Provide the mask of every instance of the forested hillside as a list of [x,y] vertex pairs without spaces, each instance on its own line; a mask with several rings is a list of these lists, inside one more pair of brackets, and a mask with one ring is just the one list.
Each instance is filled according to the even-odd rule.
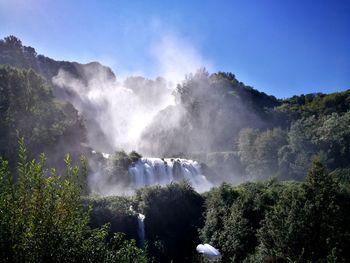
[[22,45],[21,40],[14,36],[9,36],[0,41],[0,64],[7,64],[22,69],[31,69],[38,74],[39,74],[51,83],[52,78],[57,75],[60,69],[68,72],[74,76],[79,78],[83,81],[88,81],[91,76],[85,72],[105,71],[107,78],[115,79],[115,75],[110,68],[103,66],[97,62],[93,62],[86,64],[81,64],[76,62],[60,61],[56,61],[43,55],[37,54],[33,47]]
[[57,101],[53,96],[51,87],[39,76],[31,70],[22,70],[0,65],[0,123],[1,127],[0,134],[0,155],[12,162],[16,161],[17,151],[17,142],[19,138],[24,137],[31,157],[37,157],[40,153],[45,152],[50,156],[50,165],[55,165],[62,160],[66,152],[70,152],[78,156],[85,151],[81,144],[86,143],[85,132],[85,128],[77,112],[71,104]]
[[[330,171],[341,171],[349,168],[350,148],[349,124],[350,90],[326,95],[319,93],[295,96],[285,99],[278,99],[257,90],[237,80],[234,74],[221,72],[210,74],[203,68],[193,74],[189,74],[183,82],[179,83],[173,92],[175,102],[157,113],[145,129],[138,131],[141,135],[134,143],[132,147],[143,155],[192,158],[202,163],[202,169],[211,181],[215,183],[265,179],[273,175],[283,180],[290,179],[303,180],[312,160],[316,157],[320,158]],[[0,64],[10,65],[19,69],[1,67],[1,121],[3,126],[1,140],[1,152],[10,160],[15,158],[16,147],[11,147],[17,136],[25,136],[30,153],[35,157],[42,151],[56,153],[51,155],[54,164],[63,157],[65,152],[90,154],[87,147],[91,147],[99,151],[104,150],[110,153],[123,150],[124,138],[128,136],[123,129],[129,119],[137,122],[142,121],[134,116],[155,105],[167,105],[161,102],[168,97],[167,83],[165,79],[148,80],[142,77],[128,77],[121,89],[117,84],[115,75],[110,69],[97,63],[81,64],[74,62],[56,61],[37,54],[34,48],[25,46],[15,36],[10,36],[0,41]],[[102,99],[100,105],[78,92],[91,94],[96,88],[101,92],[120,89],[126,90],[135,97],[122,112]],[[127,117],[130,107],[136,107],[132,102],[144,105],[135,114]],[[124,174],[118,172],[113,180],[117,182],[123,180]],[[116,104],[120,103],[118,96],[126,96],[116,92]],[[69,81],[62,81],[62,76],[69,75]],[[103,105],[110,111],[104,116]],[[105,85],[111,85],[106,91]],[[93,162],[93,171],[97,163]],[[106,167],[107,170],[119,170]],[[119,147],[116,138],[120,140]],[[127,96],[125,100],[132,99]]]
[[[349,262],[350,214],[350,90],[329,94],[315,93],[280,99],[260,91],[241,82],[231,73],[210,73],[204,68],[190,74],[171,91],[166,79],[160,77],[154,80],[132,75],[120,84],[111,69],[96,62],[85,64],[55,60],[36,54],[35,48],[24,46],[18,38],[10,36],[0,42],[0,262],[206,262],[196,251],[198,243],[208,243],[220,250],[220,262]],[[154,182],[162,182],[161,174],[171,175],[172,183],[161,186],[143,182],[143,188],[133,188],[138,175],[137,165],[143,165],[145,178],[154,175]],[[198,193],[188,179],[183,181],[185,173],[194,174],[193,181],[201,179],[214,188],[206,192]],[[121,112],[116,105],[125,101],[127,106]],[[142,156],[160,157],[144,161]],[[124,196],[103,196],[120,193]],[[122,147],[130,145],[136,148],[128,149]],[[130,168],[135,168],[135,174],[130,173]],[[148,123],[142,119],[149,115]]]
[[[221,174],[214,176],[226,181],[262,179],[275,175],[283,179],[303,179],[313,158],[320,157],[330,170],[349,168],[350,146],[349,127],[350,91],[328,94],[313,94],[297,96],[286,99],[277,99],[251,88],[236,80],[232,73],[220,73],[210,74],[205,71],[199,71],[194,75],[188,77],[183,83],[178,85],[175,94],[178,104],[171,106],[160,112],[154,122],[143,134],[146,147],[153,154],[190,156],[198,159],[217,171],[221,169]],[[232,174],[237,176],[232,179]]]
[[[220,73],[209,74],[204,68],[194,74],[190,74],[173,92],[176,103],[160,111],[142,134],[137,150],[144,154],[156,156],[194,156],[216,170],[229,157],[236,167],[221,166],[221,178],[231,182],[229,170],[242,179],[262,179],[276,174],[284,178],[302,179],[313,157],[320,156],[330,170],[348,167],[347,160],[349,156],[349,135],[348,130],[349,122],[350,90],[332,94],[307,94],[285,99],[278,99],[252,88],[237,80],[232,73]],[[80,133],[80,139],[87,137],[89,145],[113,151],[107,135],[95,117],[96,112],[101,110],[80,96],[77,91],[64,86],[59,87],[51,81],[62,70],[78,81],[85,83],[94,80],[104,85],[105,78],[115,82],[116,77],[110,69],[97,63],[81,64],[74,62],[56,61],[37,54],[32,47],[23,46],[20,40],[11,35],[0,42],[0,63],[23,69],[30,69],[45,78],[48,92],[65,105],[66,123],[75,123],[68,118],[79,117],[66,102],[74,102],[77,97],[80,114],[80,126],[88,128],[87,136],[75,129],[75,133]],[[142,103],[157,104],[165,97],[161,91],[166,89],[165,79],[147,80],[141,77],[130,77],[125,82],[125,87],[130,88]],[[34,104],[47,99],[38,97]],[[6,89],[12,89],[6,84]],[[17,118],[25,117],[21,114]],[[22,78],[21,84],[25,83]]]
[[[242,128],[249,127],[257,129],[264,129],[275,126],[281,125],[285,125],[273,111],[274,107],[278,106],[282,103],[273,96],[269,96],[250,87],[245,85],[237,80],[233,74],[229,73],[221,73],[209,74],[205,69],[201,69],[193,75],[189,75],[183,83],[179,84],[174,92],[177,103],[175,106],[170,106],[159,113],[155,120],[143,134],[144,141],[152,146],[144,145],[145,148],[150,150],[152,154],[159,154],[168,155],[191,152],[201,152],[232,151],[234,143],[236,140],[239,132]],[[168,140],[170,133],[173,139]]]

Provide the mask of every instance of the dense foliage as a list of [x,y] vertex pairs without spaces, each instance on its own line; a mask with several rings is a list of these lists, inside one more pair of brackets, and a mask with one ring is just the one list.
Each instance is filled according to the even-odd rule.
[[128,154],[126,152],[122,151],[121,152],[117,152],[111,156],[112,157],[108,160],[107,167],[107,171],[106,173],[109,178],[108,179],[110,183],[117,182],[127,185],[130,183],[130,177],[128,173],[128,169],[132,163],[136,161],[142,157],[141,155],[134,151],[133,151]]
[[138,223],[137,216],[139,212],[145,215],[145,248],[150,262],[197,262],[196,247],[200,241],[198,231],[199,228],[203,227],[204,220],[203,216],[204,210],[204,198],[199,194],[186,182],[171,184],[165,187],[156,186],[139,189],[135,195],[130,197],[94,197],[84,198],[84,206],[91,205],[90,218],[89,225],[94,228],[103,226],[103,224],[110,223],[109,236],[113,236],[114,232],[122,232],[126,234],[126,238],[132,238],[137,240],[140,247],[142,243],[138,231]]
[[19,150],[19,158],[16,181],[12,180],[14,176],[8,171],[8,162],[0,158],[0,262],[136,262],[146,262],[146,258],[143,252],[135,246],[135,242],[125,240],[122,234],[116,234],[111,238],[107,240],[108,224],[98,229],[92,229],[88,228],[89,218],[89,213],[85,211],[81,203],[81,187],[78,183],[78,173],[85,173],[84,165],[80,168],[71,166],[71,159],[69,155],[65,159],[67,171],[64,178],[59,176],[53,168],[50,172],[45,166],[45,156],[42,155],[40,161],[28,161],[26,150],[21,140]]
[[[258,91],[238,81],[233,74],[220,72],[210,75],[205,69],[201,69],[193,75],[191,73],[182,83],[178,85],[174,93],[177,103],[175,106],[170,106],[158,114],[151,126],[144,133],[145,149],[151,149],[152,153],[167,155],[177,154],[183,152],[205,152],[230,150],[240,130],[245,127],[263,128],[270,127],[275,121],[275,115],[270,113],[273,108],[281,103],[274,97]],[[176,139],[169,141],[169,136]],[[147,142],[152,142],[150,146]]]
[[[91,115],[83,122],[76,109],[68,102],[79,95],[70,90],[55,85],[51,79],[63,70],[85,85],[92,79],[94,72],[104,71],[103,78],[115,80],[114,72],[96,62],[85,64],[53,60],[37,54],[33,48],[24,46],[16,37],[11,36],[0,41],[0,65],[0,82],[0,262],[201,262],[195,251],[196,245],[207,242],[218,248],[222,254],[221,262],[350,262],[350,139],[350,91],[327,94],[307,94],[285,99],[277,99],[238,81],[232,73],[209,73],[203,69],[185,79],[175,90],[176,104],[161,111],[143,134],[140,149],[147,149],[150,153],[163,156],[190,157],[203,163],[202,170],[213,183],[232,182],[237,186],[225,184],[201,195],[185,182],[164,187],[157,186],[141,189],[132,197],[82,197],[86,192],[85,173],[100,174],[99,181],[90,180],[95,192],[116,185],[125,188],[129,185],[128,167],[142,156],[137,153],[116,152],[107,160],[104,155],[86,146],[86,127],[95,129],[96,142],[104,149],[111,147]],[[130,77],[123,83],[141,100],[147,100],[148,104],[159,103],[166,94],[159,89],[168,87],[164,79],[148,80],[141,77]],[[136,247],[138,212],[145,214],[146,247],[142,250]],[[63,166],[60,161],[67,151],[75,157],[85,152],[89,160],[89,167],[75,167],[71,157],[66,157]],[[40,152],[47,152],[49,164],[59,168],[50,170],[45,167],[46,157]],[[25,137],[28,153],[22,139],[18,148],[16,142],[19,137]],[[40,161],[29,161],[35,157]]]
[[[341,92],[330,94],[312,94],[297,96],[288,99],[280,100],[245,85],[237,80],[233,74],[220,72],[211,74],[204,70],[199,70],[196,74],[190,75],[179,85],[174,93],[177,99],[177,105],[166,108],[159,114],[152,125],[145,132],[143,136],[145,143],[152,142],[144,149],[151,149],[152,153],[167,155],[197,156],[199,160],[207,164],[209,168],[216,171],[220,170],[220,174],[210,174],[209,176],[232,182],[250,179],[264,179],[274,174],[284,179],[303,179],[310,165],[312,159],[317,156],[322,159],[330,170],[349,167],[350,149],[349,125],[350,91]],[[226,162],[230,152],[230,163]],[[209,155],[216,158],[210,160]],[[176,138],[169,141],[169,137]]]
[[127,193],[130,189],[131,180],[130,176],[128,172],[129,167],[142,157],[140,154],[135,151],[130,152],[129,154],[124,151],[115,152],[115,153],[107,156],[110,158],[105,158],[102,153],[95,152],[90,156],[89,161],[91,169],[90,168],[90,173],[95,175],[96,177],[90,181],[90,188],[91,192],[95,194],[108,193],[111,195],[118,193]]
[[318,116],[327,115],[334,113],[334,112],[343,113],[348,111],[350,106],[350,90],[345,91],[328,94],[329,95],[320,93],[302,95],[298,96],[294,96],[288,99],[283,100],[282,104],[276,108],[277,111],[284,112],[288,113],[290,119],[295,120],[302,117]]
[[266,260],[279,260],[279,262],[349,262],[350,254],[348,250],[350,230],[349,223],[350,216],[349,203],[350,194],[349,189],[349,181],[340,184],[338,178],[328,173],[319,161],[315,161],[308,174],[306,181],[302,183],[288,182],[281,183],[275,180],[255,183],[246,183],[236,187],[224,185],[210,192],[206,200],[206,222],[201,231],[203,241],[215,245],[222,253],[222,262],[266,262]]
[[195,255],[195,248],[199,243],[198,230],[202,225],[203,202],[203,198],[197,193],[193,189],[187,182],[176,184],[171,184],[165,187],[156,186],[139,190],[136,194],[135,207],[141,211],[145,216],[145,228],[147,244],[147,249],[150,256],[157,262],[193,262]]
[[[20,39],[13,36],[9,36],[0,41],[0,64],[8,65],[23,70],[31,70],[42,77],[42,82],[44,81],[51,95],[53,94],[57,100],[66,104],[71,103],[64,108],[64,112],[68,119],[77,118],[77,109],[72,106],[78,100],[81,106],[84,101],[80,101],[80,94],[64,85],[56,85],[54,79],[59,73],[63,73],[67,75],[71,78],[77,79],[82,85],[86,85],[99,74],[99,82],[110,80],[115,82],[115,76],[111,69],[102,65],[97,62],[93,62],[86,64],[81,64],[76,62],[62,61],[57,61],[42,55],[38,55],[33,47],[23,45]],[[82,117],[81,107],[79,113],[84,121],[84,124],[80,119],[78,124],[71,130],[73,134],[67,134],[60,144],[61,148],[56,150],[60,152],[70,152],[75,151],[80,152],[84,151],[79,144],[82,139],[94,137],[98,138],[98,142],[102,149],[106,149],[110,150],[109,144],[106,140],[105,136],[95,118],[91,115],[91,111],[84,112]],[[51,163],[56,166],[55,162],[57,162],[63,158],[59,156]],[[49,161],[53,160],[57,156],[51,155]],[[84,125],[89,128],[86,133]],[[89,103],[83,107],[90,107]],[[72,145],[75,147],[68,147]]]
[[[234,74],[221,72],[210,74],[203,68],[194,74],[189,74],[183,82],[179,83],[174,93],[176,104],[161,111],[143,133],[139,150],[151,155],[166,156],[200,156],[197,160],[206,164],[209,177],[218,182],[226,181],[235,183],[249,179],[263,179],[275,174],[282,179],[303,179],[312,159],[316,156],[322,159],[330,170],[347,169],[349,156],[349,124],[350,90],[326,95],[319,93],[296,96],[285,99],[278,99],[257,90],[237,80]],[[10,116],[0,115],[1,122],[6,122],[0,138],[0,148],[3,153],[9,150],[14,157],[16,151],[9,146],[13,138],[8,133],[16,135],[17,125],[25,127],[26,131],[20,136],[31,136],[43,139],[35,145],[48,145],[44,150],[39,147],[32,147],[32,138],[26,138],[31,153],[48,152],[55,141],[57,146],[53,152],[82,152],[81,142],[85,140],[84,124],[88,127],[88,138],[94,137],[94,145],[102,149],[112,150],[99,125],[89,111],[80,113],[85,121],[83,125],[72,105],[53,102],[52,94],[61,101],[72,101],[80,97],[74,90],[63,87],[57,87],[52,79],[62,70],[79,83],[89,83],[95,76],[99,81],[115,80],[115,75],[110,69],[97,63],[81,64],[74,62],[56,61],[37,54],[34,48],[22,45],[21,41],[12,35],[0,41],[0,63],[23,69],[30,69],[43,76],[48,85],[43,90],[43,80],[38,79],[32,71],[19,71],[15,73],[8,68],[3,68],[2,89],[0,109]],[[140,101],[151,104],[158,103],[168,92],[166,80],[159,78],[151,81],[141,77],[130,77],[124,83],[125,87],[133,91]],[[23,104],[23,94],[32,95],[29,102],[30,110],[15,112],[21,107],[13,106]],[[63,157],[52,155],[49,159],[53,164]],[[20,98],[7,99],[8,94],[20,94]],[[115,180],[114,173],[112,170],[109,176],[111,180]],[[116,165],[119,174],[124,178],[125,171],[120,171]],[[5,157],[12,159],[9,151]]]
[[31,156],[37,157],[41,152],[47,152],[50,158],[51,164],[63,159],[64,152],[70,152],[75,153],[83,150],[80,145],[84,140],[85,129],[76,111],[70,104],[57,102],[54,97],[50,88],[45,84],[44,80],[31,70],[20,70],[6,66],[0,66],[0,154],[14,164],[16,159],[17,153],[16,143],[18,136],[25,137],[28,149]]
[[[86,82],[92,77],[90,73],[94,70],[101,70],[105,72],[107,77],[111,79],[115,79],[115,76],[109,68],[103,66],[97,62],[93,62],[86,64],[82,64],[75,62],[61,61],[57,61],[42,55],[38,55],[33,47],[23,45],[20,39],[12,35],[0,40],[0,64],[4,64],[23,69],[31,69],[35,72],[43,77],[49,83],[51,83],[53,77],[58,74],[59,70],[63,70],[76,77],[80,78],[82,81]],[[58,89],[56,95],[64,95],[59,93]]]
[[303,179],[308,169],[313,158],[317,157],[322,159],[329,169],[332,171],[336,169],[345,169],[349,167],[350,151],[350,111],[343,113],[338,113],[334,112],[328,115],[312,116],[299,119],[293,123],[288,131],[276,129],[261,131],[250,129],[245,129],[241,130],[238,143],[240,160],[245,164],[246,173],[250,178],[261,179],[274,175],[278,175],[283,179]]
[[125,234],[128,239],[133,239],[139,242],[138,232],[137,234],[138,225],[137,218],[135,214],[136,212],[130,209],[133,202],[130,197],[114,196],[105,197],[95,196],[89,197],[84,197],[84,204],[87,208],[91,208],[90,211],[90,217],[89,226],[92,228],[97,228],[101,227],[106,224],[109,224],[108,236],[111,237],[115,234],[113,233],[121,232]]

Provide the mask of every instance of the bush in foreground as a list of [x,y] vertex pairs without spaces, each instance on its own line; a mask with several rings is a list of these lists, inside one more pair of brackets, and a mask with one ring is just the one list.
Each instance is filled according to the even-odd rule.
[[65,177],[58,176],[54,169],[49,171],[45,166],[45,156],[41,155],[40,161],[28,161],[26,149],[22,139],[19,146],[19,159],[16,176],[10,173],[8,167],[8,162],[0,158],[0,262],[7,262],[142,262],[147,261],[143,251],[137,248],[134,241],[125,240],[123,234],[116,234],[107,241],[108,225],[93,230],[88,227],[89,217],[89,212],[84,210],[81,200],[81,188],[78,184],[79,173],[85,173],[84,159],[81,167],[72,167],[69,155],[64,159],[67,168]]

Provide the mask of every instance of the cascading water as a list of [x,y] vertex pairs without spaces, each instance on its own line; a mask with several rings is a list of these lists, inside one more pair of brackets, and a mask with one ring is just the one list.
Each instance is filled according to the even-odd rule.
[[143,214],[139,213],[138,216],[138,231],[139,243],[139,247],[144,248],[145,238],[145,231],[144,222],[145,216]]
[[175,181],[188,180],[193,187],[198,191],[205,191],[210,189],[212,185],[203,174],[201,174],[199,165],[196,161],[184,159],[174,158],[167,158],[163,159],[157,158],[142,158],[132,164],[129,168],[129,173],[131,177],[131,188],[138,188],[150,185],[165,185]]

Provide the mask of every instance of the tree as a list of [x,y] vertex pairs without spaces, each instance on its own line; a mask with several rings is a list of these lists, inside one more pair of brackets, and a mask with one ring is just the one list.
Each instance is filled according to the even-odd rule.
[[[108,229],[108,224],[98,229],[92,229],[88,228],[89,212],[84,210],[81,200],[81,187],[78,183],[79,173],[87,171],[71,164],[71,159],[69,154],[65,160],[67,170],[64,177],[58,176],[55,169],[49,171],[45,166],[45,156],[41,155],[40,161],[29,161],[23,139],[21,139],[19,145],[19,160],[17,170],[17,176],[13,176],[8,169],[8,162],[0,158],[0,262],[117,262],[147,262],[146,258],[142,250],[137,248],[134,241],[128,241],[120,234],[115,235],[111,240],[106,240]],[[12,179],[16,177],[16,182]]]
[[308,227],[308,242],[305,246],[305,254],[313,261],[318,260],[322,258],[326,258],[337,245],[337,240],[338,236],[337,227],[339,220],[337,217],[339,211],[339,207],[336,201],[337,193],[339,190],[339,186],[334,177],[327,172],[323,164],[319,161],[315,159],[307,175],[305,187],[306,200],[304,208],[307,220],[306,224]]
[[[61,150],[63,144],[66,151],[76,151],[81,149],[80,143],[85,141],[85,129],[75,110],[69,109],[69,105],[55,101],[50,87],[45,84],[45,81],[31,70],[19,70],[5,66],[0,66],[0,154],[10,161],[10,164],[14,164],[16,159],[17,154],[16,143],[18,136],[25,138],[29,151],[30,157],[38,157],[41,152],[53,152],[58,155],[55,147],[59,146]],[[63,159],[64,152],[59,153]],[[67,143],[59,143],[62,139]]]
[[243,262],[248,256],[254,252],[258,244],[257,232],[268,208],[274,204],[279,186],[275,180],[271,180],[264,183],[247,183],[243,184],[238,187],[231,187],[227,185],[223,185],[208,196],[206,201],[207,209],[205,225],[201,231],[201,238],[203,242],[208,243],[219,249],[222,255],[222,262]]
[[333,176],[327,173],[325,167],[317,160],[313,162],[310,169],[305,183],[295,184],[291,184],[285,188],[276,204],[266,215],[259,233],[260,246],[257,253],[266,257],[271,256],[277,256],[297,262],[328,262],[328,259],[339,256],[339,259],[344,258],[338,247],[339,245],[338,239],[342,237],[339,227],[339,207],[336,200],[337,193],[339,188]]
[[305,212],[303,209],[303,204],[305,201],[305,194],[300,184],[290,184],[285,187],[280,194],[277,202],[266,214],[258,233],[260,243],[257,254],[259,254],[262,261],[266,258],[271,256],[276,257],[289,258],[298,262],[303,262],[301,261],[304,251],[305,242],[308,242],[305,230]]
[[292,125],[288,134],[288,145],[287,145],[280,149],[278,155],[280,167],[285,178],[298,178],[302,179],[308,169],[313,158],[318,157],[326,164],[329,169],[343,168],[348,167],[348,160],[350,156],[350,133],[348,127],[350,124],[350,112],[344,113],[331,113],[333,114],[318,117],[314,116],[297,120]]
[[156,262],[193,262],[193,256],[195,255],[196,247],[199,243],[198,230],[202,225],[202,215],[204,211],[203,205],[204,199],[186,182],[180,183],[173,183],[165,187],[156,186],[138,190],[136,194],[136,204],[135,208],[142,212],[145,216],[145,231],[147,246],[150,257],[154,257]]
[[280,148],[287,144],[286,136],[286,132],[279,128],[274,128],[274,129],[261,132],[256,130],[248,129],[242,129],[240,133],[238,142],[239,154],[241,160],[246,166],[246,170],[247,174],[250,179],[263,179],[277,174],[279,170],[278,153]]

